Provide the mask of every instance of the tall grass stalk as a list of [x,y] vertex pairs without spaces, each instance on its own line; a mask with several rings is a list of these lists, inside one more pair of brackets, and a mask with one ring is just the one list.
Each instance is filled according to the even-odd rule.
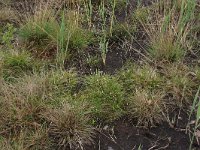
[[[192,147],[195,136],[196,130],[197,132],[198,127],[200,127],[200,121],[199,123],[200,119],[200,100],[199,96],[200,92],[200,85],[193,101],[192,107],[189,115],[189,121],[190,121],[192,114],[193,114],[197,104],[197,108],[196,117],[194,130],[192,134],[192,138],[190,135],[189,133],[190,139],[190,143],[189,150],[192,150]],[[189,126],[189,122],[187,126],[187,127]]]
[[116,4],[116,0],[113,0],[112,3],[112,12],[110,24],[110,35],[112,35],[112,30],[114,22],[115,12]]
[[67,50],[68,48],[70,36],[70,32],[68,29],[67,36],[67,44],[65,44],[66,40],[65,42],[66,38],[65,40],[66,34],[65,36],[66,32],[65,16],[65,11],[63,10],[61,23],[60,26],[60,30],[57,36],[58,40],[57,38],[58,43],[57,52],[57,66],[61,67],[62,69],[64,66],[64,62],[67,55],[68,50]]
[[84,4],[86,12],[86,16],[89,27],[90,29],[92,26],[92,14],[93,8],[91,0],[90,0],[86,2],[84,2]]
[[187,35],[184,35],[184,32],[192,18],[194,18],[194,14],[196,5],[196,0],[185,0],[185,1],[183,0],[181,4],[181,8],[180,15],[178,23],[178,40],[182,40],[183,35],[184,37]]
[[100,46],[102,58],[104,64],[105,66],[106,61],[106,57],[108,49],[108,42],[106,38],[106,36],[102,36],[104,37],[101,37],[100,42],[99,46],[100,44]]
[[105,66],[107,52],[108,50],[108,43],[107,38],[106,23],[106,15],[105,4],[104,0],[102,0],[101,4],[99,8],[99,12],[102,20],[102,26],[101,30],[102,32],[102,36],[100,38],[100,42],[99,47],[100,45],[101,54],[103,61],[103,62]]

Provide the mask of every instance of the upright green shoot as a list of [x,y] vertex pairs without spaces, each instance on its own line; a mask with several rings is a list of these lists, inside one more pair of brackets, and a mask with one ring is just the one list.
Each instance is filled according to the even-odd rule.
[[84,4],[86,12],[86,18],[90,29],[92,26],[92,14],[93,8],[91,0],[90,0],[86,2],[84,2]]
[[113,0],[112,3],[112,12],[110,24],[110,34],[112,37],[112,30],[114,22],[115,13],[116,1],[117,0]]
[[106,31],[107,33],[106,28],[106,15],[105,8],[105,4],[104,0],[101,2],[100,8],[99,6],[99,11],[102,21],[102,29],[101,27],[102,32],[102,36],[100,38],[100,45],[99,43],[100,48],[103,61],[103,62],[105,66],[106,60],[106,56],[108,48],[107,34]]
[[200,90],[200,85],[198,89],[198,90],[195,96],[192,106],[189,116],[189,122],[191,118],[191,117],[194,112],[196,106],[197,104],[197,108],[196,117],[194,130],[192,134],[192,138],[190,135],[190,143],[189,150],[192,150],[192,147],[195,135],[196,135],[196,130],[197,132],[198,127],[200,127],[200,121],[199,123],[200,119],[200,100],[199,96]]
[[61,23],[60,26],[60,30],[57,36],[58,41],[57,60],[57,65],[61,67],[61,69],[64,65],[64,62],[67,55],[67,51],[69,43],[70,36],[70,32],[68,29],[67,36],[67,44],[65,44],[66,40],[65,42],[66,38],[65,40],[66,34],[66,26],[65,22],[66,24],[65,19],[65,11],[63,10]]

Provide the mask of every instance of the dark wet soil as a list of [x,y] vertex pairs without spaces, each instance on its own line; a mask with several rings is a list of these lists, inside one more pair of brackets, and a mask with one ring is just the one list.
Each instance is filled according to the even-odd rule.
[[186,135],[184,131],[176,131],[175,129],[171,128],[165,123],[157,127],[147,130],[141,129],[131,125],[128,123],[122,121],[118,121],[112,126],[114,126],[113,137],[111,138],[109,133],[104,131],[104,132],[98,134],[98,140],[96,141],[96,145],[93,147],[87,149],[89,150],[93,150],[91,149],[98,150],[98,149],[105,150],[132,150],[137,149],[140,147],[144,150],[157,149],[178,150],[187,150],[189,146],[189,140],[188,135]]
[[[119,120],[115,122],[111,125],[106,125],[102,128],[104,129],[99,129],[95,142],[96,143],[92,146],[88,146],[87,145],[86,150],[137,150],[140,148],[139,147],[143,150],[187,150],[189,149],[190,141],[188,134],[186,134],[186,126],[188,121],[187,120],[188,116],[183,112],[181,112],[177,120],[175,121],[176,123],[172,125],[166,122],[164,122],[159,125],[146,129],[140,127],[136,127],[133,123],[124,119]],[[200,147],[195,141],[192,149],[196,150],[200,149]],[[174,113],[178,113],[178,111],[176,112],[172,112]],[[173,119],[175,115],[174,114]]]

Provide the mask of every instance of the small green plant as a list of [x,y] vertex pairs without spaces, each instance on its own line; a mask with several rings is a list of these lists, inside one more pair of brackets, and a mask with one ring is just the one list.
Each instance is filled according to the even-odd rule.
[[93,9],[92,0],[90,0],[86,2],[84,0],[84,4],[86,13],[86,18],[90,29],[92,26],[92,17]]
[[106,64],[106,59],[108,48],[108,42],[106,36],[104,36],[100,39],[100,43],[99,44],[101,52],[102,58],[104,65]]
[[[189,150],[192,150],[192,147],[196,132],[197,132],[198,127],[200,127],[200,122],[199,124],[200,116],[200,99],[199,99],[200,85],[195,96],[193,102],[189,116],[189,120],[190,122],[191,117],[195,110],[196,107],[197,109],[196,116],[194,117],[196,117],[194,129],[191,136],[191,134],[189,134],[190,136],[190,143]],[[189,125],[188,123],[187,128]]]
[[99,6],[99,11],[102,21],[102,29],[101,27],[102,34],[100,38],[100,44],[99,42],[100,50],[102,55],[102,59],[105,66],[106,61],[106,57],[108,49],[107,33],[105,32],[107,32],[106,29],[106,13],[104,0],[100,3],[102,4]]
[[2,68],[4,79],[10,79],[8,78],[18,77],[24,73],[32,72],[35,69],[37,69],[37,65],[38,65],[36,61],[33,63],[33,60],[29,53],[28,53],[25,51],[9,51],[11,52],[6,52],[3,54],[2,61]]
[[15,27],[11,24],[7,24],[5,28],[5,30],[6,30],[2,36],[2,40],[1,38],[3,44],[5,44],[5,47],[8,49],[12,49],[13,47],[12,40],[13,42],[15,32],[17,31]]
[[110,25],[110,35],[112,35],[112,31],[114,23],[115,15],[116,4],[116,0],[113,0],[111,3],[112,11]]
[[[56,61],[57,63],[58,68],[60,66],[62,69],[64,66],[64,62],[67,56],[69,43],[69,40],[71,36],[71,32],[69,31],[66,33],[65,14],[65,10],[63,10],[61,23],[60,26],[60,30],[58,36],[57,34],[58,44],[59,45],[57,49],[57,54],[56,59],[58,60]],[[66,39],[66,35],[67,33],[67,41],[66,41],[65,37]],[[67,44],[64,43],[66,42]]]

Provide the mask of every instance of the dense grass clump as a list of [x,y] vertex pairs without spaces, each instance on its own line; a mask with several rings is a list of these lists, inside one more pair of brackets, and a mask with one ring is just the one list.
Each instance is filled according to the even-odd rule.
[[153,89],[159,88],[161,87],[163,83],[163,79],[157,71],[157,69],[148,65],[144,65],[140,67],[136,65],[132,64],[129,64],[123,68],[122,69],[118,74],[119,81],[123,84],[123,88],[130,94],[131,93],[138,87],[146,89],[150,89],[155,90]]
[[4,78],[8,80],[14,78],[18,77],[26,73],[30,73],[37,69],[38,67],[42,65],[42,63],[41,63],[36,60],[33,63],[33,57],[28,52],[24,51],[18,51],[10,50],[12,51],[2,52],[1,60],[2,58],[2,73]]
[[192,96],[197,88],[198,85],[196,84],[195,79],[197,77],[193,76],[193,69],[183,64],[169,64],[165,66],[164,73],[166,78],[165,85],[165,89],[166,93],[168,93],[172,99],[171,103],[179,106],[180,107],[188,105],[190,102],[191,104]]
[[[37,75],[28,75],[21,78],[16,82],[12,84],[7,83],[3,81],[3,86],[0,90],[0,104],[2,107],[7,106],[5,109],[1,109],[0,114],[1,121],[0,122],[1,135],[6,138],[12,141],[14,137],[20,137],[23,132],[25,137],[22,137],[21,142],[25,142],[21,146],[31,147],[30,146],[38,147],[45,139],[51,143],[50,145],[40,145],[44,147],[46,146],[49,148],[53,147],[66,148],[68,147],[73,148],[81,147],[85,144],[88,144],[92,142],[92,137],[94,133],[92,128],[89,123],[89,119],[83,112],[81,105],[77,106],[70,105],[71,101],[70,102],[71,87],[73,87],[76,82],[73,77],[74,75],[69,73],[61,74],[63,72],[55,73],[56,74],[51,74],[47,75],[43,74]],[[33,140],[37,140],[38,136],[43,139],[37,143],[33,143],[33,145],[26,145],[31,143],[30,142],[26,143],[29,136],[26,132],[33,132],[33,136],[31,133],[30,135]],[[44,132],[40,133],[41,135],[34,137],[34,134],[39,134],[40,130],[44,130]],[[58,94],[58,88],[60,91]],[[69,85],[68,87],[65,85]]]
[[138,89],[132,95],[134,96],[130,97],[127,108],[128,114],[131,119],[137,119],[137,124],[140,125],[147,127],[150,125],[154,125],[157,123],[161,123],[159,122],[163,120],[162,111],[163,113],[164,103],[165,105],[163,98],[164,94],[159,91],[151,91]]
[[124,92],[122,87],[118,82],[116,78],[108,75],[103,75],[97,74],[86,78],[86,86],[85,90],[80,94],[82,94],[81,99],[89,103],[89,106],[93,117],[104,120],[108,121],[112,121],[119,118],[121,115],[122,117],[123,108]]

